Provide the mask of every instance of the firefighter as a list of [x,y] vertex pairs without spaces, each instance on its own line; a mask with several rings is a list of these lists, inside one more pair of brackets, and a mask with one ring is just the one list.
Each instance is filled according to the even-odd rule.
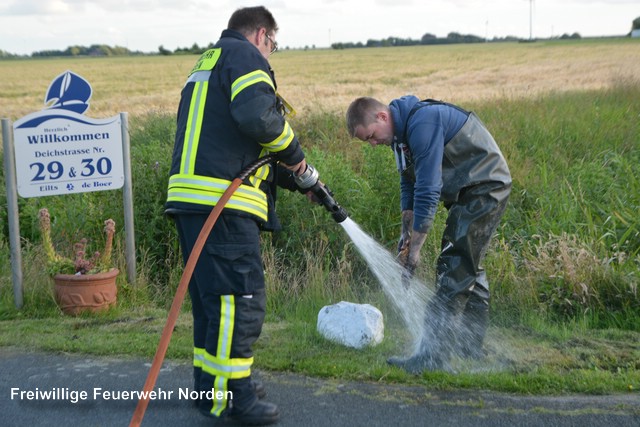
[[250,376],[253,359],[252,346],[260,335],[265,315],[265,283],[259,243],[259,231],[277,229],[279,224],[274,212],[275,186],[279,183],[292,190],[296,188],[291,173],[300,174],[306,170],[305,156],[295,135],[283,114],[284,104],[277,94],[275,78],[268,61],[269,56],[277,50],[276,35],[278,27],[271,13],[265,7],[250,7],[235,10],[218,42],[201,56],[193,68],[182,91],[177,116],[177,127],[165,211],[174,218],[185,263],[210,212],[233,179],[250,164],[265,155],[274,155],[290,175],[278,174],[275,166],[266,164],[245,180],[226,205],[208,238],[196,265],[189,287],[194,327],[194,385],[203,397],[196,402],[202,413],[217,418],[227,417],[245,424],[269,424],[279,419],[278,406],[260,399],[265,395],[264,387]]
[[419,373],[425,370],[447,369],[450,358],[454,352],[463,357],[480,358],[488,320],[490,295],[487,277],[481,265],[492,236],[505,210],[511,186],[511,176],[504,158],[494,139],[476,115],[455,105],[435,100],[420,100],[414,96],[406,96],[393,100],[388,106],[373,98],[364,97],[353,100],[346,113],[347,126],[350,135],[374,146],[383,145],[392,147],[400,175],[402,228],[398,246],[399,260],[404,267],[405,280],[412,276],[419,260],[421,249],[432,226],[439,201],[443,202],[448,212],[436,269],[436,293],[429,303],[426,312],[424,333],[415,353],[407,358],[390,358],[387,362],[413,373]]

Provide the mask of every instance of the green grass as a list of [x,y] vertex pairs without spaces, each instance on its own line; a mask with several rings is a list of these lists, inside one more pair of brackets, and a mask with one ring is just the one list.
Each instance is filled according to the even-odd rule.
[[[398,354],[402,348],[402,331],[397,323],[388,322],[385,341],[377,347],[355,350],[328,342],[315,331],[315,320],[267,321],[261,337],[255,346],[255,368],[291,372],[326,378],[421,385],[434,389],[482,389],[527,394],[559,394],[570,393],[603,394],[634,392],[640,388],[640,334],[615,330],[589,331],[576,327],[561,330],[545,324],[542,331],[526,326],[514,328],[491,328],[487,345],[490,352],[486,361],[474,363],[455,361],[456,372],[427,372],[420,376],[412,376],[399,369],[389,367],[385,362],[387,357]],[[159,309],[115,310],[110,313],[76,318],[53,316],[41,319],[26,319],[0,322],[0,346],[14,346],[20,349],[116,356],[120,355],[153,358],[167,312]],[[166,358],[189,363],[192,354],[190,314],[184,312],[177,322]]]
[[[387,357],[403,351],[405,333],[390,304],[343,230],[324,211],[296,193],[280,192],[278,209],[284,228],[278,235],[264,235],[263,249],[268,288],[268,315],[264,332],[255,349],[257,368],[292,371],[317,376],[421,384],[434,388],[476,388],[528,393],[606,393],[636,391],[640,386],[640,298],[637,291],[640,283],[640,120],[640,81],[617,78],[608,89],[548,93],[525,98],[494,98],[462,105],[475,110],[493,133],[507,158],[514,180],[511,201],[484,263],[492,285],[492,338],[488,344],[491,354],[485,365],[459,367],[459,373],[429,373],[415,378],[384,364]],[[118,306],[109,313],[72,319],[61,315],[53,300],[50,279],[44,270],[37,223],[37,210],[47,206],[54,219],[54,240],[57,245],[82,235],[99,242],[103,219],[113,217],[119,227],[115,244],[116,265],[125,272],[121,192],[117,191],[19,200],[24,282],[24,307],[17,311],[13,302],[6,210],[0,209],[0,345],[43,350],[152,357],[169,306],[183,270],[174,225],[162,215],[175,123],[173,114],[151,113],[131,118],[134,201],[138,263],[136,284],[119,277]],[[398,180],[390,150],[375,149],[348,138],[341,115],[327,110],[301,114],[292,122],[309,158],[352,219],[384,246],[393,251],[400,230]],[[387,336],[380,346],[359,352],[328,343],[315,332],[316,316],[322,306],[343,300],[374,304],[384,312]],[[191,354],[189,303],[187,299],[167,357],[188,360]],[[442,207],[424,248],[420,275],[431,279],[445,214]],[[6,206],[6,195],[1,192],[0,206]],[[527,46],[542,53],[546,46]],[[5,188],[4,171],[0,171],[0,184]]]

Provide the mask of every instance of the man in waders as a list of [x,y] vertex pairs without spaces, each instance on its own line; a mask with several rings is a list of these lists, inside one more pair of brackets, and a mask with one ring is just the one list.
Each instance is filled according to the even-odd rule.
[[487,277],[481,264],[491,239],[505,210],[511,187],[511,176],[504,158],[494,139],[476,115],[457,106],[436,100],[420,100],[412,95],[393,100],[388,106],[373,98],[364,97],[354,100],[347,110],[346,118],[349,134],[374,146],[383,145],[392,147],[400,174],[402,230],[398,247],[399,260],[405,269],[405,278],[411,277],[419,260],[420,251],[432,226],[439,201],[443,201],[448,213],[439,257],[437,261],[436,294],[428,304],[425,323],[425,331],[416,352],[408,358],[389,358],[389,363],[416,374],[426,370],[447,369],[451,354],[469,358],[482,358],[484,353],[482,348],[488,321],[490,295]]

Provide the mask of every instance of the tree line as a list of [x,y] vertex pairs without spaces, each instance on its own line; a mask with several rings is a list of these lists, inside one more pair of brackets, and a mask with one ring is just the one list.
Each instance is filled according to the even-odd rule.
[[31,57],[71,56],[124,56],[142,54],[141,52],[134,52],[125,47],[117,46],[110,46],[103,44],[94,44],[90,46],[69,46],[64,51],[56,50],[51,50],[39,51],[32,53]]
[[136,51],[132,51],[125,47],[117,46],[110,46],[103,44],[95,44],[88,46],[70,46],[63,50],[50,50],[36,51],[29,55],[20,55],[14,54],[0,49],[0,58],[8,58],[31,57],[35,58],[52,57],[64,57],[87,56],[99,57],[118,56],[124,56],[143,55],[143,52]]
[[[365,43],[359,42],[355,43],[351,42],[344,42],[334,43],[330,46],[334,49],[360,48],[369,47],[382,47],[403,46],[426,45],[438,45],[464,43],[506,42],[524,41],[523,39],[513,36],[508,36],[500,38],[496,37],[489,39],[470,34],[462,34],[455,32],[450,32],[446,37],[440,38],[430,33],[426,33],[419,40],[408,38],[389,37],[382,40],[370,39]],[[581,39],[580,33],[574,33],[572,35],[564,34],[557,39]]]
[[[0,59],[8,59],[24,57],[40,58],[45,57],[68,57],[87,56],[100,57],[146,55],[162,55],[199,54],[213,47],[214,42],[202,47],[195,43],[189,47],[179,47],[173,50],[167,49],[161,44],[156,52],[150,52],[132,51],[126,47],[101,44],[95,44],[88,46],[70,46],[63,50],[46,50],[34,52],[30,55],[17,55],[0,49]],[[509,36],[501,38],[495,37],[489,40],[475,35],[452,32],[443,38],[439,38],[429,33],[424,34],[420,40],[408,38],[390,37],[378,40],[370,38],[366,43],[358,42],[338,42],[331,45],[331,49],[340,49],[374,47],[383,47],[450,44],[463,43],[506,42],[524,41],[514,36]],[[556,39],[581,39],[580,33],[564,34]],[[315,44],[310,48],[315,50]],[[306,51],[310,46],[304,46]]]

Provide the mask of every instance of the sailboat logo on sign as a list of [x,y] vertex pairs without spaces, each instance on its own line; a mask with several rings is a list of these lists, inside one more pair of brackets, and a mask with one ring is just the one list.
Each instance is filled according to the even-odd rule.
[[59,119],[72,120],[79,123],[89,124],[88,119],[83,114],[89,107],[89,100],[92,95],[92,89],[88,81],[79,75],[71,71],[67,70],[55,78],[51,83],[46,93],[44,101],[45,108],[38,112],[21,119],[16,122],[16,128],[23,129],[37,127],[50,120]]
[[48,109],[60,109],[72,111],[82,115],[89,107],[89,100],[92,94],[92,90],[90,84],[82,77],[70,71],[66,71],[54,79],[47,90],[45,98],[45,104]]

